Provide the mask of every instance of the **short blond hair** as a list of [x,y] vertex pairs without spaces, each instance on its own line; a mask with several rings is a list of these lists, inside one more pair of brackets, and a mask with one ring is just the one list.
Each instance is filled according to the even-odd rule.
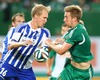
[[35,17],[33,16],[36,15],[40,16],[41,15],[43,10],[47,11],[49,13],[51,11],[51,7],[49,6],[47,6],[47,7],[41,4],[34,4],[36,5],[32,8],[31,13],[31,17]]
[[70,6],[66,6],[64,9],[65,12],[70,12],[71,13],[71,17],[76,17],[78,21],[79,23],[79,21],[82,17],[83,13],[82,15],[82,8],[81,10],[80,6],[76,5],[68,5]]
[[81,20],[78,22],[83,25],[84,25],[84,22]]

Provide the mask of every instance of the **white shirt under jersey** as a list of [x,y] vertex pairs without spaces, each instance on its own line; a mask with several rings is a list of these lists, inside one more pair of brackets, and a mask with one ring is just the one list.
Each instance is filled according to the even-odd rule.
[[34,59],[34,57],[33,57],[35,49],[41,44],[43,45],[41,46],[46,46],[43,42],[47,37],[50,38],[50,33],[48,29],[44,28],[38,28],[37,30],[33,30],[31,27],[30,22],[26,23],[24,23],[20,25],[18,25],[15,29],[15,31],[11,39],[11,41],[19,42],[24,40],[29,39],[33,40],[33,44],[28,46],[22,46],[18,48],[13,49],[9,51],[8,52],[5,56],[4,59],[7,63],[11,65],[20,69],[27,69],[31,67],[32,67],[32,63]]
[[[63,70],[66,62],[67,61],[65,56],[60,55],[56,53],[57,54],[53,57],[55,58],[54,61],[55,59],[54,68],[51,74],[52,77],[58,78],[60,74]],[[62,38],[63,38],[65,34],[64,34]],[[67,31],[66,34],[68,33]],[[60,44],[59,45],[60,47]]]
[[51,76],[54,77],[58,78],[60,73],[61,73],[64,68],[64,66],[66,62],[66,57],[62,56],[58,54],[56,54],[55,57],[55,63],[54,68],[52,72]]

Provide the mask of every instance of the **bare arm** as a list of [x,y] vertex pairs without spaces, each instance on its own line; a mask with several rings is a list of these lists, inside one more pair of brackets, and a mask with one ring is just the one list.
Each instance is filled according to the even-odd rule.
[[49,58],[46,63],[47,67],[47,75],[50,76],[52,71],[51,70],[52,63],[54,59],[53,58]]
[[61,45],[55,45],[50,39],[46,39],[45,44],[47,45],[58,53],[58,54],[62,55],[63,54],[67,51],[68,51],[71,46],[72,48],[72,45],[68,43],[65,42]]
[[18,42],[14,42],[12,41],[8,47],[8,51],[9,50],[23,46],[27,46],[32,44],[33,43],[32,40],[25,40],[27,41]]

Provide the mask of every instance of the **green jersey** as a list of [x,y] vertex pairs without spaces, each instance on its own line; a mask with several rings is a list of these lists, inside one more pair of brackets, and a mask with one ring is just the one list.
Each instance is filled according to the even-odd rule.
[[93,56],[91,52],[90,53],[91,45],[91,44],[89,36],[84,26],[80,24],[77,24],[74,28],[70,29],[66,35],[65,34],[64,38],[67,43],[69,43],[73,45],[69,50],[71,54],[72,60],[76,62],[80,62],[78,63],[82,62],[86,62],[89,61],[93,59]]
[[[51,50],[50,54],[49,52],[49,57],[50,59],[56,56],[56,52],[53,50]],[[55,62],[55,57],[52,65],[52,70],[54,70]]]

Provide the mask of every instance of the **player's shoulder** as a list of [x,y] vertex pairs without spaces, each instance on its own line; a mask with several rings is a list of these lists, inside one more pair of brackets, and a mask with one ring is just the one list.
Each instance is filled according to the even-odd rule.
[[10,30],[15,29],[15,27],[11,27]]
[[49,31],[49,29],[43,27],[42,29],[46,31]]
[[19,24],[18,27],[17,25],[15,29],[17,30],[15,31],[19,31],[25,29],[27,27],[28,23],[23,23]]
[[49,29],[45,28],[42,28],[43,31],[47,33],[50,33]]
[[15,27],[11,27],[8,32],[7,34],[9,35],[10,34],[15,30]]
[[73,35],[76,36],[80,36],[82,34],[86,33],[86,29],[85,29],[84,25],[80,24],[72,30]]
[[51,35],[49,29],[43,27],[43,28],[40,29],[48,36],[51,37]]
[[26,22],[24,23],[22,23],[17,26],[18,27],[24,27],[28,25],[28,23]]
[[79,24],[71,30],[74,31],[74,33],[80,33],[83,29],[83,25]]
[[76,28],[76,30],[80,30],[78,31],[82,30],[86,30],[85,26],[81,24],[78,24]]
[[13,31],[15,28],[16,27],[11,27],[9,30],[9,31]]

